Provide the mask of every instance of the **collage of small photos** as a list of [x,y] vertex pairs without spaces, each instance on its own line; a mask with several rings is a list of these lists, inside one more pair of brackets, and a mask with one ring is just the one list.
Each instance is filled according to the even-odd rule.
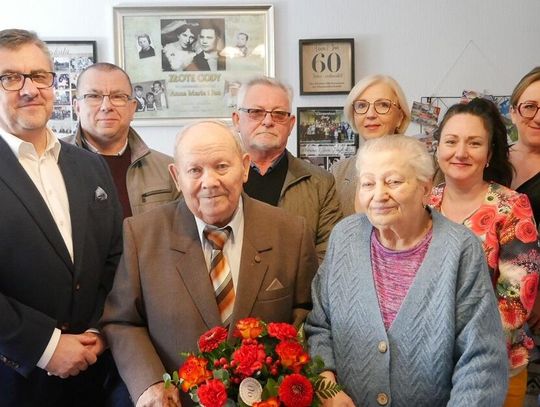
[[457,103],[467,103],[473,99],[478,97],[487,99],[495,103],[500,112],[507,129],[509,143],[517,139],[516,130],[510,118],[510,96],[496,96],[471,90],[463,90],[461,96],[452,96],[444,97],[440,96],[422,97],[420,102],[413,102],[411,113],[411,122],[419,127],[417,130],[413,129],[411,134],[424,142],[430,152],[434,152],[436,148],[436,142],[434,138],[434,131],[436,130],[439,118],[443,117],[449,107]]
[[343,158],[349,157],[355,154],[358,146],[358,136],[343,117],[343,108],[339,107],[318,107],[316,108],[298,108],[297,115],[298,122],[297,127],[298,151],[299,156],[313,164],[325,169],[330,170],[334,163]]
[[77,117],[73,105],[73,101],[76,96],[76,85],[79,74],[87,67],[96,61],[96,44],[94,41],[74,42],[65,42],[46,41],[53,61],[53,67],[56,74],[54,85],[55,100],[53,110],[49,124],[50,127],[57,137],[62,138],[71,135],[76,131],[77,121]]

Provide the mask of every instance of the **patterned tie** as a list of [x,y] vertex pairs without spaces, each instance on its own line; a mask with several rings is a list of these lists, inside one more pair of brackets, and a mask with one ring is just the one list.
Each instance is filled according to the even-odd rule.
[[234,305],[235,295],[230,267],[223,253],[223,246],[229,237],[231,230],[230,226],[223,229],[213,229],[207,226],[204,230],[204,236],[213,248],[210,269],[210,277],[212,282],[221,319],[224,326],[228,326],[231,318]]

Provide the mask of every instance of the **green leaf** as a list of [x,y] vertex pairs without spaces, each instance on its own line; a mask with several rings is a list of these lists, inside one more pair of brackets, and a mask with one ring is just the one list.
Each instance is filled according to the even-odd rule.
[[333,397],[343,389],[338,384],[326,379],[322,376],[318,376],[313,383],[314,390],[318,397],[322,399],[328,399]]
[[273,378],[269,378],[266,384],[263,389],[262,398],[264,400],[270,397],[273,397],[278,396],[279,385],[278,384]]
[[166,373],[164,375],[163,373],[164,387],[167,388],[172,384],[172,379],[170,375],[171,374]]

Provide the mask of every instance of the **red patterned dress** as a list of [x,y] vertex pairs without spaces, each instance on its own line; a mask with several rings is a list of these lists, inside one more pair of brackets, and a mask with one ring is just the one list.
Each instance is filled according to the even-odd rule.
[[[479,237],[482,242],[497,299],[508,347],[510,368],[516,372],[528,364],[529,352],[534,346],[533,340],[525,333],[524,326],[533,306],[536,297],[540,268],[540,253],[537,232],[530,203],[526,195],[518,193],[499,184],[491,182],[482,205],[464,220],[463,224]],[[441,184],[433,189],[429,204],[433,208],[440,211],[445,188],[445,184]]]

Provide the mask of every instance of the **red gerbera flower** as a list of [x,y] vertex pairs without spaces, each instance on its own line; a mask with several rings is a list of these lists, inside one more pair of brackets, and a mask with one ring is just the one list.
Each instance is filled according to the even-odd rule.
[[219,345],[226,340],[227,336],[227,331],[224,327],[218,326],[206,332],[200,336],[198,343],[199,348],[201,352],[210,352],[218,348]]
[[198,388],[197,393],[200,403],[206,407],[221,407],[225,405],[227,401],[227,396],[226,389],[224,385],[220,380],[213,379],[209,380]]
[[313,387],[310,381],[305,376],[298,374],[292,374],[285,377],[279,388],[278,392],[280,400],[286,407],[310,407],[313,400]]

